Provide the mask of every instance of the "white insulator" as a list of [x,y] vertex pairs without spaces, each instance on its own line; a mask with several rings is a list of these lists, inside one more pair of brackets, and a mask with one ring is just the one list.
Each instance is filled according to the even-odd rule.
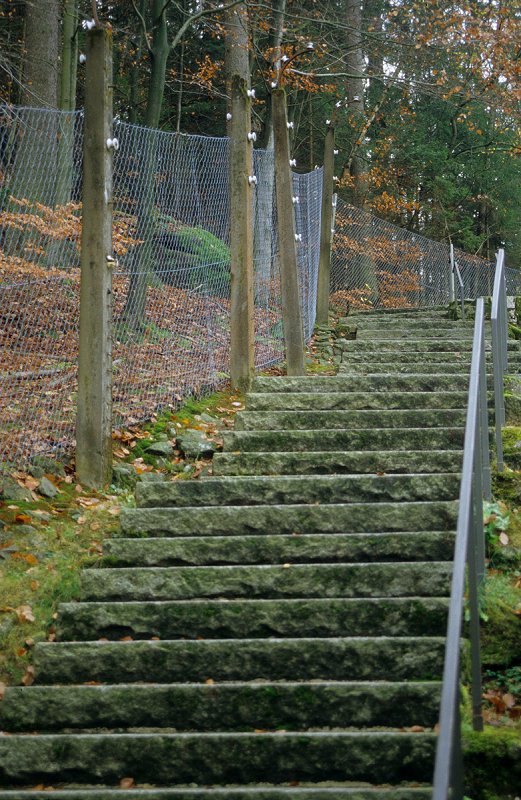
[[338,182],[339,179],[338,176],[333,176],[333,180],[334,182]]
[[292,158],[294,159],[290,159],[289,162],[290,167],[294,167],[298,164],[297,163],[296,159]]
[[82,65],[86,63],[87,58],[85,54],[81,53],[79,56],[79,63]]
[[300,200],[299,196],[293,196],[292,199],[293,204],[299,204]]
[[341,101],[337,101],[337,103],[335,105],[336,108],[340,108],[341,106]]
[[271,88],[273,88],[273,89],[277,88],[277,84],[278,85],[276,81],[272,81],[271,84]]
[[335,233],[335,229],[333,228],[331,228],[331,234],[334,235]]
[[329,125],[331,124],[331,120],[330,119],[326,119],[326,125],[330,126]]
[[94,19],[90,19],[92,20],[84,20],[82,24],[83,24],[84,29],[88,30],[92,30],[96,27],[96,23]]
[[355,95],[354,97],[353,95],[353,100],[354,102],[358,102],[360,101],[360,97],[359,95]]
[[254,132],[249,132],[247,136],[249,142],[255,142],[257,139],[257,134]]
[[119,148],[119,143],[118,139],[116,137],[112,138],[107,138],[106,143],[107,149],[117,151]]
[[307,43],[306,48],[309,50],[314,50],[314,43],[311,41]]
[[334,149],[333,153],[334,153],[335,156],[339,154],[339,150],[338,149]]
[[253,175],[250,175],[248,178],[248,182],[250,186],[257,186],[258,182],[257,176]]
[[302,242],[302,234],[295,234],[295,241],[298,242]]
[[291,122],[287,122],[287,128],[290,129],[294,129],[294,123],[292,120]]
[[289,59],[290,58],[286,55],[284,55],[281,57],[281,61],[284,63],[288,61]]
[[247,92],[247,96],[253,99],[255,98],[255,89],[248,89]]
[[232,120],[232,115],[229,111],[226,115],[226,119],[228,122]]

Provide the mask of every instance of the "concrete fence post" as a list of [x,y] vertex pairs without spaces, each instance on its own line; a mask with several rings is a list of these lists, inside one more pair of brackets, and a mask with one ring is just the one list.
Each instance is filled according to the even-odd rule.
[[277,211],[282,303],[282,313],[288,375],[304,375],[304,339],[301,308],[299,294],[294,211],[292,177],[290,163],[289,135],[287,121],[286,96],[283,89],[275,89],[272,94],[272,102]]
[[333,125],[329,125],[325,136],[321,217],[320,248],[320,254],[318,276],[316,320],[317,324],[327,324],[328,320],[330,287],[331,253],[333,230],[334,166],[334,150],[335,142]]
[[112,167],[113,153],[119,143],[113,138],[112,75],[112,39],[110,31],[103,28],[97,28],[87,33],[85,95],[84,106],[83,199],[81,256],[81,273],[77,418],[76,423],[76,468],[78,480],[83,484],[92,488],[99,488],[111,482],[112,466],[112,314],[113,310],[112,269],[114,260],[112,249]]
[[253,194],[256,190],[257,180],[253,172],[253,136],[251,129],[251,101],[248,95],[247,81],[235,74],[232,78],[232,93],[230,131],[230,212],[231,216],[230,233],[231,263],[231,314],[230,375],[232,387],[247,391],[254,373],[254,285],[253,262]]

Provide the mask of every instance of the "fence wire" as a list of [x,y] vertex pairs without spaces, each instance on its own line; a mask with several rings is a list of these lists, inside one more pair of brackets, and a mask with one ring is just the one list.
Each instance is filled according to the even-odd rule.
[[[114,157],[114,279],[113,392],[115,425],[133,424],[160,408],[177,406],[184,398],[216,387],[226,379],[229,368],[230,265],[229,228],[228,139],[180,135],[157,131],[116,121],[114,131],[120,146]],[[37,454],[70,452],[74,445],[79,309],[83,114],[4,106],[0,108],[0,460],[21,464]],[[273,363],[284,357],[273,161],[272,151],[254,152],[254,169],[259,181],[254,195],[255,351],[257,368]],[[297,233],[302,236],[297,246],[304,327],[308,339],[314,324],[320,231],[321,169],[309,174],[293,176]]]
[[[337,205],[335,235],[333,241],[331,269],[331,302],[344,312],[349,308],[356,310],[443,305],[450,301],[450,245],[437,242],[378,218],[370,213],[349,205],[339,199]],[[495,264],[457,249],[454,254],[463,279],[465,297],[471,299],[492,294]],[[519,271],[507,269],[507,290],[510,295],[519,294]]]

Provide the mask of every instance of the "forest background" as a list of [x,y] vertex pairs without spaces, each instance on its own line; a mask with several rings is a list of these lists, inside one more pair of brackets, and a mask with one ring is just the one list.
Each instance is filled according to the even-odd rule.
[[326,121],[335,115],[339,196],[394,223],[490,259],[498,247],[505,246],[509,266],[520,264],[521,242],[521,8],[516,0],[275,0],[223,3],[210,0],[120,0],[116,2],[73,0],[0,0],[0,99],[7,103],[69,110],[83,106],[82,50],[86,26],[93,16],[112,26],[114,43],[115,111],[124,121],[185,133],[227,135],[228,77],[240,59],[249,70],[256,93],[253,112],[258,147],[272,147],[270,91],[278,70],[283,65],[297,168],[306,172],[321,163]]

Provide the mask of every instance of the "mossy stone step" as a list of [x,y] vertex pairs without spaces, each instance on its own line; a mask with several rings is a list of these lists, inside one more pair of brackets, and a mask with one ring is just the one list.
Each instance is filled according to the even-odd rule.
[[460,472],[462,463],[462,450],[429,450],[428,458],[424,450],[405,451],[401,450],[373,451],[354,450],[354,451],[337,451],[285,452],[281,453],[275,452],[216,453],[213,458],[212,467],[214,476],[251,475],[309,475],[383,473],[411,473]]
[[0,706],[0,722],[2,730],[11,732],[36,731],[58,731],[62,729],[81,729],[85,730],[165,727],[179,731],[243,731],[259,729],[279,729],[300,730],[353,727],[404,727],[416,725],[433,728],[438,718],[441,684],[437,682],[267,682],[203,684],[122,684],[103,686],[12,687],[7,690]]
[[248,411],[301,410],[341,410],[354,409],[358,410],[381,409],[466,408],[468,396],[466,391],[422,392],[359,392],[334,392],[319,394],[308,392],[295,393],[289,392],[265,393],[249,393],[246,398],[246,406]]
[[[237,414],[235,421],[235,431],[247,430],[298,431],[315,429],[320,432],[327,429],[388,428],[464,427],[466,418],[466,411],[463,407],[454,409],[383,409],[377,410],[289,411],[242,411]],[[404,369],[403,365],[397,365],[396,370]]]
[[220,535],[317,533],[353,533],[378,531],[383,532],[394,531],[455,529],[457,509],[457,502],[452,500],[445,501],[411,502],[350,503],[330,505],[216,506],[194,508],[122,509],[121,518],[121,533],[125,536]]
[[450,592],[451,562],[402,562],[384,563],[249,565],[173,567],[148,567],[85,569],[82,574],[82,599],[88,601],[160,600],[262,598],[348,598],[422,596],[447,596]]
[[429,781],[436,738],[433,733],[411,733],[391,729],[366,732],[233,733],[75,734],[45,734],[34,736],[14,735],[0,738],[0,779],[4,786],[73,779],[82,783],[111,782],[117,787],[122,777],[131,775],[137,783],[153,782],[157,785],[196,783],[203,784],[221,784],[258,781],[280,782],[314,780],[365,780],[377,782]]
[[[471,356],[470,352],[449,352],[417,353],[389,351],[380,351],[369,354],[360,350],[352,352],[343,349],[342,354],[342,363],[347,362],[355,364],[361,364],[370,362],[372,364],[393,364],[397,357],[405,364],[414,365],[425,365],[427,357],[430,365],[438,371],[443,371],[444,366],[448,364],[459,365],[462,370],[469,370],[470,366]],[[490,362],[491,358],[488,353],[485,358]]]
[[[360,375],[383,374],[389,375],[408,374],[414,374],[424,369],[428,366],[429,358],[427,353],[423,363],[417,362],[409,362],[403,359],[399,355],[389,361],[381,361],[373,360],[369,358],[365,361],[357,362],[349,360],[348,356],[344,355],[344,359],[339,363],[339,373],[343,375]],[[460,375],[467,375],[469,372],[469,365],[462,363],[451,362],[433,365],[433,369],[442,371],[447,375],[455,376]]]
[[109,566],[165,566],[186,565],[310,563],[372,561],[421,561],[429,559],[436,561],[449,560],[452,556],[455,535],[450,531],[430,532],[416,531],[405,533],[325,534],[291,535],[272,536],[268,535],[224,537],[213,536],[135,539],[111,539],[104,543],[104,562]]
[[[264,639],[276,636],[283,636],[292,638],[354,636],[366,635],[369,630],[375,637],[386,634],[401,635],[417,635],[440,634],[445,633],[447,601],[445,597],[417,598],[365,598],[359,599],[337,598],[285,599],[269,600],[245,599],[233,600],[147,601],[63,603],[59,606],[58,639],[63,642],[79,640],[94,641],[101,638],[117,641],[128,636],[134,639],[147,639],[158,636],[162,639],[195,638],[238,640],[244,637]],[[253,663],[253,673],[248,678],[241,672],[234,672],[234,654],[229,652],[231,673],[221,679],[252,679],[260,675]],[[292,679],[291,673],[282,676],[269,674],[264,677]],[[175,672],[177,677],[170,676],[170,680],[183,680],[182,673]],[[225,657],[225,650],[231,646],[228,640],[220,658]],[[158,680],[145,673],[146,680]],[[211,650],[206,656],[210,657],[215,651]],[[376,620],[370,614],[379,615]],[[372,677],[366,674],[356,677]],[[298,672],[304,680],[305,674]]]
[[419,787],[417,783],[411,787],[402,786],[391,788],[362,786],[344,785],[337,782],[328,786],[321,785],[314,787],[309,784],[305,786],[268,786],[264,784],[260,787],[249,785],[240,787],[184,788],[154,788],[125,790],[118,787],[114,788],[80,789],[76,788],[56,790],[0,790],[0,800],[431,800],[432,789],[427,786]]
[[391,450],[406,451],[415,450],[422,451],[463,449],[464,427],[452,425],[448,427],[431,428],[413,427],[392,428],[313,430],[271,430],[226,431],[223,435],[225,451],[231,455],[247,452],[285,453],[326,452],[342,450],[346,452],[364,450],[373,451],[386,451]]
[[448,376],[443,373],[435,373],[426,371],[422,374],[407,376],[386,376],[382,375],[346,377],[340,374],[333,376],[320,376],[284,377],[280,376],[266,377],[257,377],[252,381],[251,391],[255,393],[272,393],[276,392],[289,393],[303,392],[316,394],[338,392],[385,392],[392,391],[407,392],[468,391],[469,376],[460,375]]
[[203,481],[167,481],[139,484],[136,488],[136,503],[139,508],[154,508],[200,506],[231,506],[275,504],[331,504],[351,502],[384,502],[400,500],[438,500],[458,498],[460,481],[458,473],[433,473],[416,475],[400,474],[383,475],[247,476],[213,477]]
[[[64,643],[40,643],[35,647],[37,680],[39,684],[75,684],[87,681],[110,683],[143,682],[143,678],[155,683],[220,681],[294,680],[297,674],[300,680],[366,681],[371,680],[398,681],[408,680],[439,681],[442,675],[448,605],[446,600],[392,600],[384,604],[369,600],[367,622],[370,613],[394,607],[394,618],[400,625],[402,608],[411,624],[423,630],[418,639],[411,635],[335,638],[322,635],[318,638],[223,639],[160,641],[87,641]],[[428,632],[433,627],[438,627],[438,634]],[[388,613],[384,621],[393,624]]]
[[[433,354],[437,352],[449,354],[471,352],[472,348],[472,338],[451,340],[427,339],[423,340],[416,337],[409,339],[387,340],[361,339],[347,340],[343,348],[345,354],[352,352],[362,352],[368,354],[389,353],[412,354],[426,353]],[[486,344],[487,350],[491,346]]]

